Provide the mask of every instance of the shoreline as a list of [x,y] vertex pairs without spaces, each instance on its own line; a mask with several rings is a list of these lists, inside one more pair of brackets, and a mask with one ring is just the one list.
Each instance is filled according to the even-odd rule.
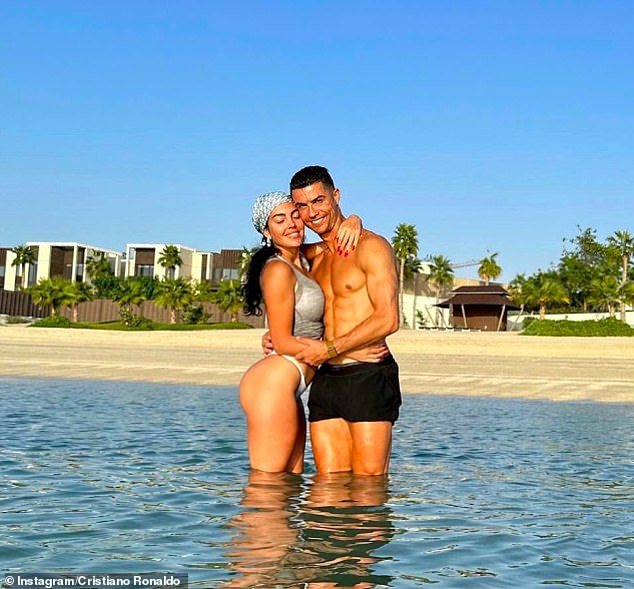
[[[401,385],[404,393],[417,394],[537,399],[556,401],[591,401],[611,403],[634,403],[634,338],[599,338],[522,336],[516,333],[401,331],[388,338],[388,343],[400,367]],[[21,325],[0,326],[0,376],[132,381],[211,386],[237,386],[244,371],[261,357],[260,340],[264,329],[166,332],[122,332],[90,330],[31,328]]]

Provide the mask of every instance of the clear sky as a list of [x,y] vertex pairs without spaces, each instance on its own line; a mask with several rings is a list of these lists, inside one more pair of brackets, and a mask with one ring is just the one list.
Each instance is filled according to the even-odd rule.
[[[75,241],[122,251],[128,242],[176,243],[210,251],[256,245],[259,241],[250,221],[251,202],[262,192],[287,189],[291,175],[306,164],[327,165],[342,193],[343,211],[360,213],[366,226],[390,238],[399,222],[413,223],[419,232],[420,258],[441,253],[457,263],[497,252],[505,280],[547,268],[562,255],[562,238],[577,235],[577,226],[595,228],[601,241],[618,229],[634,231],[634,3],[630,1],[424,1],[216,1],[168,0],[127,1],[1,0],[0,5],[0,246],[11,247],[29,241]],[[458,271],[459,276],[475,275],[475,267]]]

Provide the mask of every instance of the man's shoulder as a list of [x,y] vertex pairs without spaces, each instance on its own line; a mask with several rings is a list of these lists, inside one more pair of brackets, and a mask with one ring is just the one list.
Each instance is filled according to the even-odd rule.
[[379,248],[381,249],[386,248],[391,252],[392,247],[388,240],[381,235],[365,228],[364,228],[359,238],[358,247],[366,249]]
[[364,230],[359,239],[356,254],[356,262],[363,271],[382,267],[386,269],[391,266],[389,263],[394,261],[394,253],[391,244],[382,236],[369,230]]

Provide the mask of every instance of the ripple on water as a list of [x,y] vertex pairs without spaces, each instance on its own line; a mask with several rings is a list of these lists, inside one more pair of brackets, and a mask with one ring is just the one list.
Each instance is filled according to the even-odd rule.
[[329,480],[314,476],[310,466],[305,476],[250,474],[247,468],[244,423],[235,390],[129,383],[0,379],[0,415],[3,425],[3,443],[0,449],[0,564],[5,571],[145,572],[154,570],[188,572],[194,587],[295,587],[308,582],[347,586],[363,583],[373,587],[526,587],[546,585],[573,587],[634,587],[634,405],[558,404],[512,400],[407,396],[396,430],[390,480],[339,475]]

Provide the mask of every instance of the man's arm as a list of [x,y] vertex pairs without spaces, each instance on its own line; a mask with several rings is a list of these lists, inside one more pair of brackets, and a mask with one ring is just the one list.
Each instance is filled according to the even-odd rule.
[[[366,278],[366,287],[373,311],[367,318],[346,333],[338,336],[331,340],[337,355],[377,342],[398,330],[399,326],[398,297],[398,283],[395,260],[392,248],[385,239],[377,235],[370,235],[360,243],[357,254],[358,263]],[[308,344],[307,348],[295,356],[300,360],[315,366],[334,356],[331,348],[329,352],[327,342],[303,342]]]

